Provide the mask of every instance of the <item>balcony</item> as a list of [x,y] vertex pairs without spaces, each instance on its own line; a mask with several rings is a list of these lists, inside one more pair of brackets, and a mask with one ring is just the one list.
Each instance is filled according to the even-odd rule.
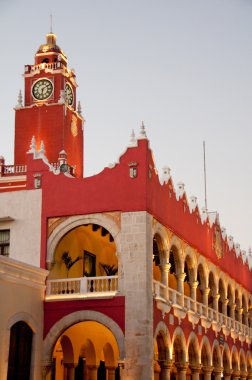
[[252,344],[252,328],[251,328],[232,318],[199,302],[198,302],[174,289],[170,288],[155,280],[153,280],[153,295],[157,302],[157,307],[162,311],[163,315],[168,312],[173,308],[174,315],[180,320],[184,318],[187,315],[190,322],[195,325],[201,320],[201,325],[207,329],[211,327],[217,333],[221,331],[226,336],[230,335],[234,339],[238,339],[242,342],[246,341],[248,344]]
[[118,276],[102,276],[98,277],[88,277],[60,279],[52,279],[47,280],[46,293],[45,301],[56,300],[83,299],[89,298],[110,298],[116,295],[118,291]]

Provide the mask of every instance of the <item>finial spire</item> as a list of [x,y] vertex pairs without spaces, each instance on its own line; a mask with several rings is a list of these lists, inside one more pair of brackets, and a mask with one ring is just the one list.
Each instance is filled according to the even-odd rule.
[[52,12],[50,15],[50,33],[53,33],[52,24]]
[[140,128],[140,134],[139,139],[147,139],[147,135],[146,134],[144,122],[142,121]]

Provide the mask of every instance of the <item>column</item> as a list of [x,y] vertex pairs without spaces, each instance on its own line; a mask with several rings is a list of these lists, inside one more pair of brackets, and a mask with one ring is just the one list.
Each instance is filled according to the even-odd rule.
[[177,373],[177,380],[186,380],[187,363],[176,363]]
[[221,378],[222,368],[214,368],[213,373],[214,371],[215,380],[221,380]]
[[227,298],[223,300],[222,305],[222,312],[226,317],[227,315],[227,306],[229,301]]
[[214,310],[218,311],[218,303],[220,296],[220,294],[215,294],[217,295],[213,296],[213,304]]
[[94,365],[89,365],[88,367],[87,365],[88,371],[88,379],[91,380],[97,380],[97,372],[98,366]]
[[52,362],[48,363],[43,363],[42,368],[42,380],[46,380],[46,378],[47,374],[51,371],[52,367]]
[[204,375],[204,380],[211,380],[211,376],[213,369],[213,367],[209,366],[205,367],[202,368]]
[[232,380],[239,380],[240,375],[240,371],[238,370],[233,370],[232,376]]
[[199,365],[192,366],[194,365],[190,366],[192,376],[192,380],[199,380],[199,374],[201,370],[201,366]]
[[242,323],[242,318],[243,308],[242,307],[238,309],[238,321]]
[[107,380],[115,380],[115,369],[117,369],[113,366],[108,366],[106,367],[107,373]]
[[224,380],[231,380],[232,370],[233,369],[224,369],[223,374]]
[[64,380],[74,380],[75,378],[75,364],[73,363],[64,363]]
[[206,306],[208,306],[208,297],[210,290],[210,288],[206,288],[202,290],[203,294],[203,304]]
[[198,281],[194,281],[190,283],[191,294],[191,298],[195,301],[194,306],[194,311],[196,311],[196,301],[197,295],[196,297],[197,288],[199,284],[199,282]]
[[177,282],[177,289],[179,293],[184,294],[184,280],[186,276],[186,273],[179,273],[181,274],[176,274]]
[[230,317],[233,319],[235,319],[235,311],[236,305],[237,304],[234,303],[230,304]]
[[170,373],[172,365],[172,361],[170,360],[171,361],[167,361],[159,362],[159,364],[161,368],[160,380],[170,380]]
[[248,375],[247,371],[244,371],[240,372],[240,380],[246,380]]

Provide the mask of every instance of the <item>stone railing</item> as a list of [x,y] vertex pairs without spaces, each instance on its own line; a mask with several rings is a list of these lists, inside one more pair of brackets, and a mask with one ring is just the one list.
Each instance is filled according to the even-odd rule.
[[91,298],[107,296],[116,294],[118,290],[118,276],[103,276],[99,277],[88,277],[61,279],[51,279],[47,280],[46,295],[46,300],[53,299],[81,298]]
[[0,165],[0,177],[3,176],[9,176],[22,175],[26,173],[27,169],[26,165]]
[[158,302],[158,308],[164,312],[168,312],[173,307],[174,315],[180,319],[182,319],[187,315],[190,322],[194,324],[198,323],[201,318],[201,325],[207,328],[212,327],[214,331],[218,332],[222,330],[224,335],[230,335],[234,338],[244,341],[252,342],[252,328],[249,327],[234,319],[195,300],[171,288],[167,287],[163,284],[153,279],[153,296]]

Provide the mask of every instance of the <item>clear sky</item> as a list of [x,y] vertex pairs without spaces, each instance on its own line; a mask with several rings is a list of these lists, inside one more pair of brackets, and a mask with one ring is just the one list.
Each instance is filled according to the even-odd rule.
[[169,165],[175,186],[180,180],[185,183],[188,196],[197,195],[200,209],[204,206],[203,155],[202,141],[206,140],[208,209],[219,212],[221,225],[227,228],[227,233],[246,250],[252,243],[251,231],[252,209],[251,195],[252,177],[251,165],[252,121],[252,0],[71,0],[45,0],[38,2],[27,0],[0,0],[1,72],[0,115],[0,153],[10,165],[13,160],[14,107],[17,103],[18,90],[23,88],[23,73],[25,64],[33,64],[36,50],[50,30],[50,13],[53,13],[53,30],[56,34],[58,44],[67,54],[70,68],[75,67],[79,87],[77,97],[81,102],[85,119],[85,173],[89,176],[100,171],[110,163],[115,162],[128,144],[132,128],[138,133],[140,124],[144,121],[159,174],[165,165]]

